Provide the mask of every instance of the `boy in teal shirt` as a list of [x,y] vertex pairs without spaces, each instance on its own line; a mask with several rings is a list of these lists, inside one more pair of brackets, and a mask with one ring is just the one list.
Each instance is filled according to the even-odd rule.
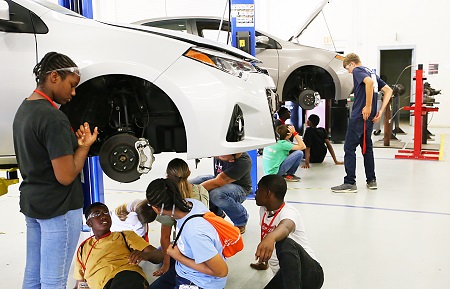
[[[295,174],[304,155],[303,151],[306,147],[303,141],[296,131],[294,126],[290,125],[281,125],[276,128],[277,135],[279,135],[279,139],[276,144],[264,148],[263,153],[263,168],[265,174],[275,174],[283,176],[286,181],[298,182],[301,179]],[[297,145],[289,141],[289,140],[293,135],[297,142]]]

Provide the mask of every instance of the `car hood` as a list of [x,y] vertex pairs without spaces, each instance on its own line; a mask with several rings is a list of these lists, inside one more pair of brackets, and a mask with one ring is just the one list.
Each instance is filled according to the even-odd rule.
[[107,22],[101,22],[108,25],[150,33],[174,39],[189,43],[198,46],[222,51],[229,54],[253,63],[257,63],[262,62],[250,54],[249,54],[237,48],[204,38],[198,36],[176,31],[160,28],[139,25],[133,24],[127,24]]
[[300,17],[300,25],[298,29],[289,39],[289,41],[290,41],[299,37],[306,29],[309,25],[317,16],[323,9],[325,5],[330,1],[328,0],[316,0],[314,4],[314,2],[310,4],[309,3],[309,8],[307,7],[306,11],[310,11],[310,13],[306,13],[305,12],[304,17]]

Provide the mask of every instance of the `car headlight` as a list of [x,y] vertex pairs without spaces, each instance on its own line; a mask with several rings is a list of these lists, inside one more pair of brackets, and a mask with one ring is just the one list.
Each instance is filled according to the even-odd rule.
[[199,47],[190,49],[183,55],[187,57],[211,66],[223,71],[232,75],[246,80],[251,72],[257,72],[256,68],[250,63],[236,58],[231,58],[231,56],[218,52],[200,48]]

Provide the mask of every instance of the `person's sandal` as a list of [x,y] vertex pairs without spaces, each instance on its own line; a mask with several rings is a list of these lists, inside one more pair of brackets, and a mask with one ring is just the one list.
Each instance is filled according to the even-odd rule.
[[250,264],[250,267],[256,270],[267,270],[269,266],[268,267],[268,262],[263,262],[261,263],[257,262],[259,263],[254,263]]

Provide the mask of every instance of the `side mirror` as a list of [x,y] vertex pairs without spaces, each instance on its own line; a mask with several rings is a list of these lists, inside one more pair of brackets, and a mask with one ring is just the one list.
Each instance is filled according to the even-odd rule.
[[9,6],[7,2],[2,0],[0,0],[0,19],[3,20],[10,20],[9,15]]
[[272,47],[269,43],[269,37],[265,36],[257,36],[256,39],[256,48],[264,48],[262,49],[272,48]]

